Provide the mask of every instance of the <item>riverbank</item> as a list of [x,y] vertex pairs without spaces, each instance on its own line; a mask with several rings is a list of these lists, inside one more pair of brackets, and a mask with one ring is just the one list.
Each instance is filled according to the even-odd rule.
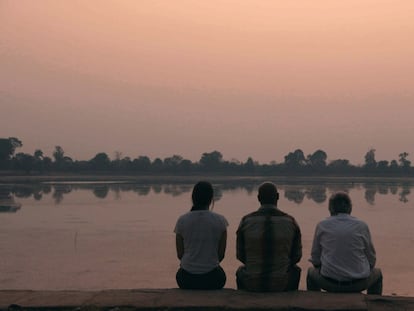
[[217,311],[224,310],[253,310],[274,311],[281,310],[285,311],[292,310],[324,310],[328,311],[351,310],[359,311],[370,310],[414,310],[414,297],[381,296],[360,294],[341,294],[303,291],[284,293],[252,293],[228,289],[216,291],[189,291],[177,289],[133,289],[129,290],[79,291],[28,291],[4,290],[0,291],[0,311],[13,310],[65,310],[92,311],[109,310],[113,311],[132,310],[199,310],[213,310]]

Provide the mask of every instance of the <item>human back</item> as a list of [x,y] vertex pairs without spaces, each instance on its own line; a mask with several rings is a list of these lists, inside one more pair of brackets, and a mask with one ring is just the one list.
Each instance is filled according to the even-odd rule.
[[[319,242],[323,251],[323,256],[321,268],[321,274],[329,276],[337,280],[348,280],[364,278],[368,277],[370,273],[370,264],[367,249],[370,245],[368,238],[370,236],[368,226],[361,220],[348,214],[339,214],[320,222],[316,235],[320,235]],[[371,264],[374,264],[376,258],[373,258]]]
[[296,264],[300,259],[302,255],[301,235],[299,227],[294,218],[278,209],[277,204],[279,196],[276,188],[274,184],[268,182],[262,184],[259,188],[258,199],[261,204],[258,210],[243,217],[237,231],[237,257],[244,265],[238,268],[236,275],[238,288],[251,291],[280,291],[297,290],[300,277],[300,269]]
[[218,214],[210,211],[209,207],[213,203],[213,187],[209,182],[201,181],[194,186],[192,193],[192,206],[191,210],[178,218],[174,231],[176,235],[176,246],[177,256],[180,261],[180,267],[176,274],[176,280],[179,287],[185,289],[220,289],[225,285],[226,279],[225,273],[220,264],[224,257],[225,253],[227,237],[227,229],[228,223],[224,216]]
[[364,221],[360,220],[355,217],[351,216],[352,204],[350,197],[347,193],[340,192],[332,195],[329,201],[329,211],[331,216],[323,220],[317,224],[312,245],[310,262],[314,265],[308,269],[307,278],[307,290],[320,291],[321,289],[332,292],[360,292],[366,289],[368,294],[382,294],[382,273],[380,269],[375,267],[376,261],[376,253],[368,226]]
[[218,255],[217,249],[218,249],[221,236],[227,225],[226,219],[221,215],[208,210],[194,210],[186,213],[178,219],[175,231],[180,233],[184,239],[184,248],[186,251],[181,259],[181,267],[190,272],[195,273],[205,273],[218,266],[220,261]]
[[260,274],[264,273],[285,274],[290,266],[290,255],[292,251],[293,243],[297,230],[297,226],[295,221],[292,217],[281,211],[269,207],[252,213],[244,217],[241,227],[239,229],[243,235],[246,251],[246,265],[252,274],[256,273]]

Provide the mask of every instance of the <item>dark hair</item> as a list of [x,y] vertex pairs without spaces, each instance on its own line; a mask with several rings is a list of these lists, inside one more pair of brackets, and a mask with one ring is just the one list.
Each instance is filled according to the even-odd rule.
[[269,182],[265,182],[259,186],[258,193],[258,199],[261,204],[275,204],[279,197],[279,195],[276,187],[273,183]]
[[213,195],[214,193],[213,188],[211,183],[205,181],[201,181],[197,183],[194,185],[192,193],[193,210],[202,209],[209,206],[211,203],[213,199]]
[[331,215],[335,215],[339,213],[343,213],[350,214],[352,210],[352,203],[350,198],[348,194],[344,192],[339,192],[332,195],[329,200],[329,210],[331,214]]

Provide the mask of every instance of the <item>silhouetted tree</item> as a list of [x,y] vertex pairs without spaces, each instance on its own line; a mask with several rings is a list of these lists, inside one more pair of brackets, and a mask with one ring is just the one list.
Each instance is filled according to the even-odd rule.
[[18,139],[14,137],[10,137],[8,138],[0,138],[0,168],[8,166],[7,165],[7,161],[9,161],[14,154],[16,149],[22,147],[22,142]]
[[408,169],[410,167],[411,163],[411,161],[407,160],[407,158],[409,154],[407,152],[403,152],[399,154],[399,158],[400,166],[404,169]]
[[64,151],[62,147],[60,146],[55,146],[55,149],[53,153],[53,156],[56,163],[60,163],[63,162],[64,156]]
[[101,153],[96,154],[94,158],[92,158],[89,162],[92,168],[97,169],[108,169],[110,168],[110,164],[111,162],[109,156],[105,153],[101,152]]
[[395,159],[391,161],[390,164],[390,168],[394,170],[398,169],[398,163]]
[[[254,161],[252,157],[248,157],[248,158],[244,164],[243,165],[243,169],[248,173],[254,173],[255,171],[256,166],[258,166],[258,163]],[[238,165],[240,165],[239,163]]]
[[33,169],[35,162],[35,157],[29,154],[23,153],[17,153],[14,159],[15,164],[15,168],[19,170],[23,170],[27,173],[28,173]]
[[147,171],[149,170],[151,165],[151,161],[148,156],[139,156],[139,157],[133,160],[132,163],[133,168],[140,171]]
[[223,161],[223,158],[222,154],[218,151],[212,151],[214,152],[207,153],[203,153],[201,157],[199,162],[202,167],[206,169],[216,169],[220,168]]
[[382,171],[387,170],[389,167],[389,162],[385,160],[382,160],[377,163],[377,168]]
[[55,160],[54,165],[56,169],[60,170],[64,170],[71,169],[73,164],[73,161],[71,157],[65,156],[65,153],[62,147],[60,146],[55,146],[55,149],[53,153],[53,156]]
[[307,156],[307,162],[312,168],[321,169],[325,168],[326,166],[327,155],[325,151],[319,149],[312,154]]
[[292,169],[297,169],[301,167],[305,166],[306,163],[304,154],[302,150],[301,149],[297,149],[293,152],[290,152],[289,154],[284,157],[285,161],[285,166]]
[[374,169],[377,167],[377,163],[375,157],[375,149],[370,149],[365,155],[365,162],[364,167],[367,169]]
[[155,158],[151,164],[151,167],[153,171],[157,173],[161,171],[163,167],[163,162],[160,158],[156,158],[156,160]]
[[338,160],[334,160],[329,163],[328,166],[333,172],[339,173],[344,172],[350,168],[351,167],[349,161],[350,160],[344,159],[336,159]]

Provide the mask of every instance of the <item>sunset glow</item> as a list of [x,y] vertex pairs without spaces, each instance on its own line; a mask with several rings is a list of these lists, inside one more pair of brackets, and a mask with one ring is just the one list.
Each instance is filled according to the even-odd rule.
[[37,147],[50,155],[55,145],[61,145],[67,154],[77,159],[89,159],[99,152],[107,152],[112,158],[115,150],[132,157],[140,155],[161,158],[175,154],[197,161],[204,151],[220,150],[226,159],[236,158],[244,162],[249,155],[260,162],[281,161],[288,152],[300,148],[307,154],[320,148],[326,151],[329,159],[346,158],[355,164],[362,163],[365,152],[371,148],[377,149],[377,159],[393,160],[404,150],[413,156],[414,110],[414,1],[363,0],[333,1],[324,0],[308,1],[198,1],[194,0],[172,1],[22,1],[2,0],[0,4],[0,137],[19,137],[23,143],[23,151],[32,153]]

